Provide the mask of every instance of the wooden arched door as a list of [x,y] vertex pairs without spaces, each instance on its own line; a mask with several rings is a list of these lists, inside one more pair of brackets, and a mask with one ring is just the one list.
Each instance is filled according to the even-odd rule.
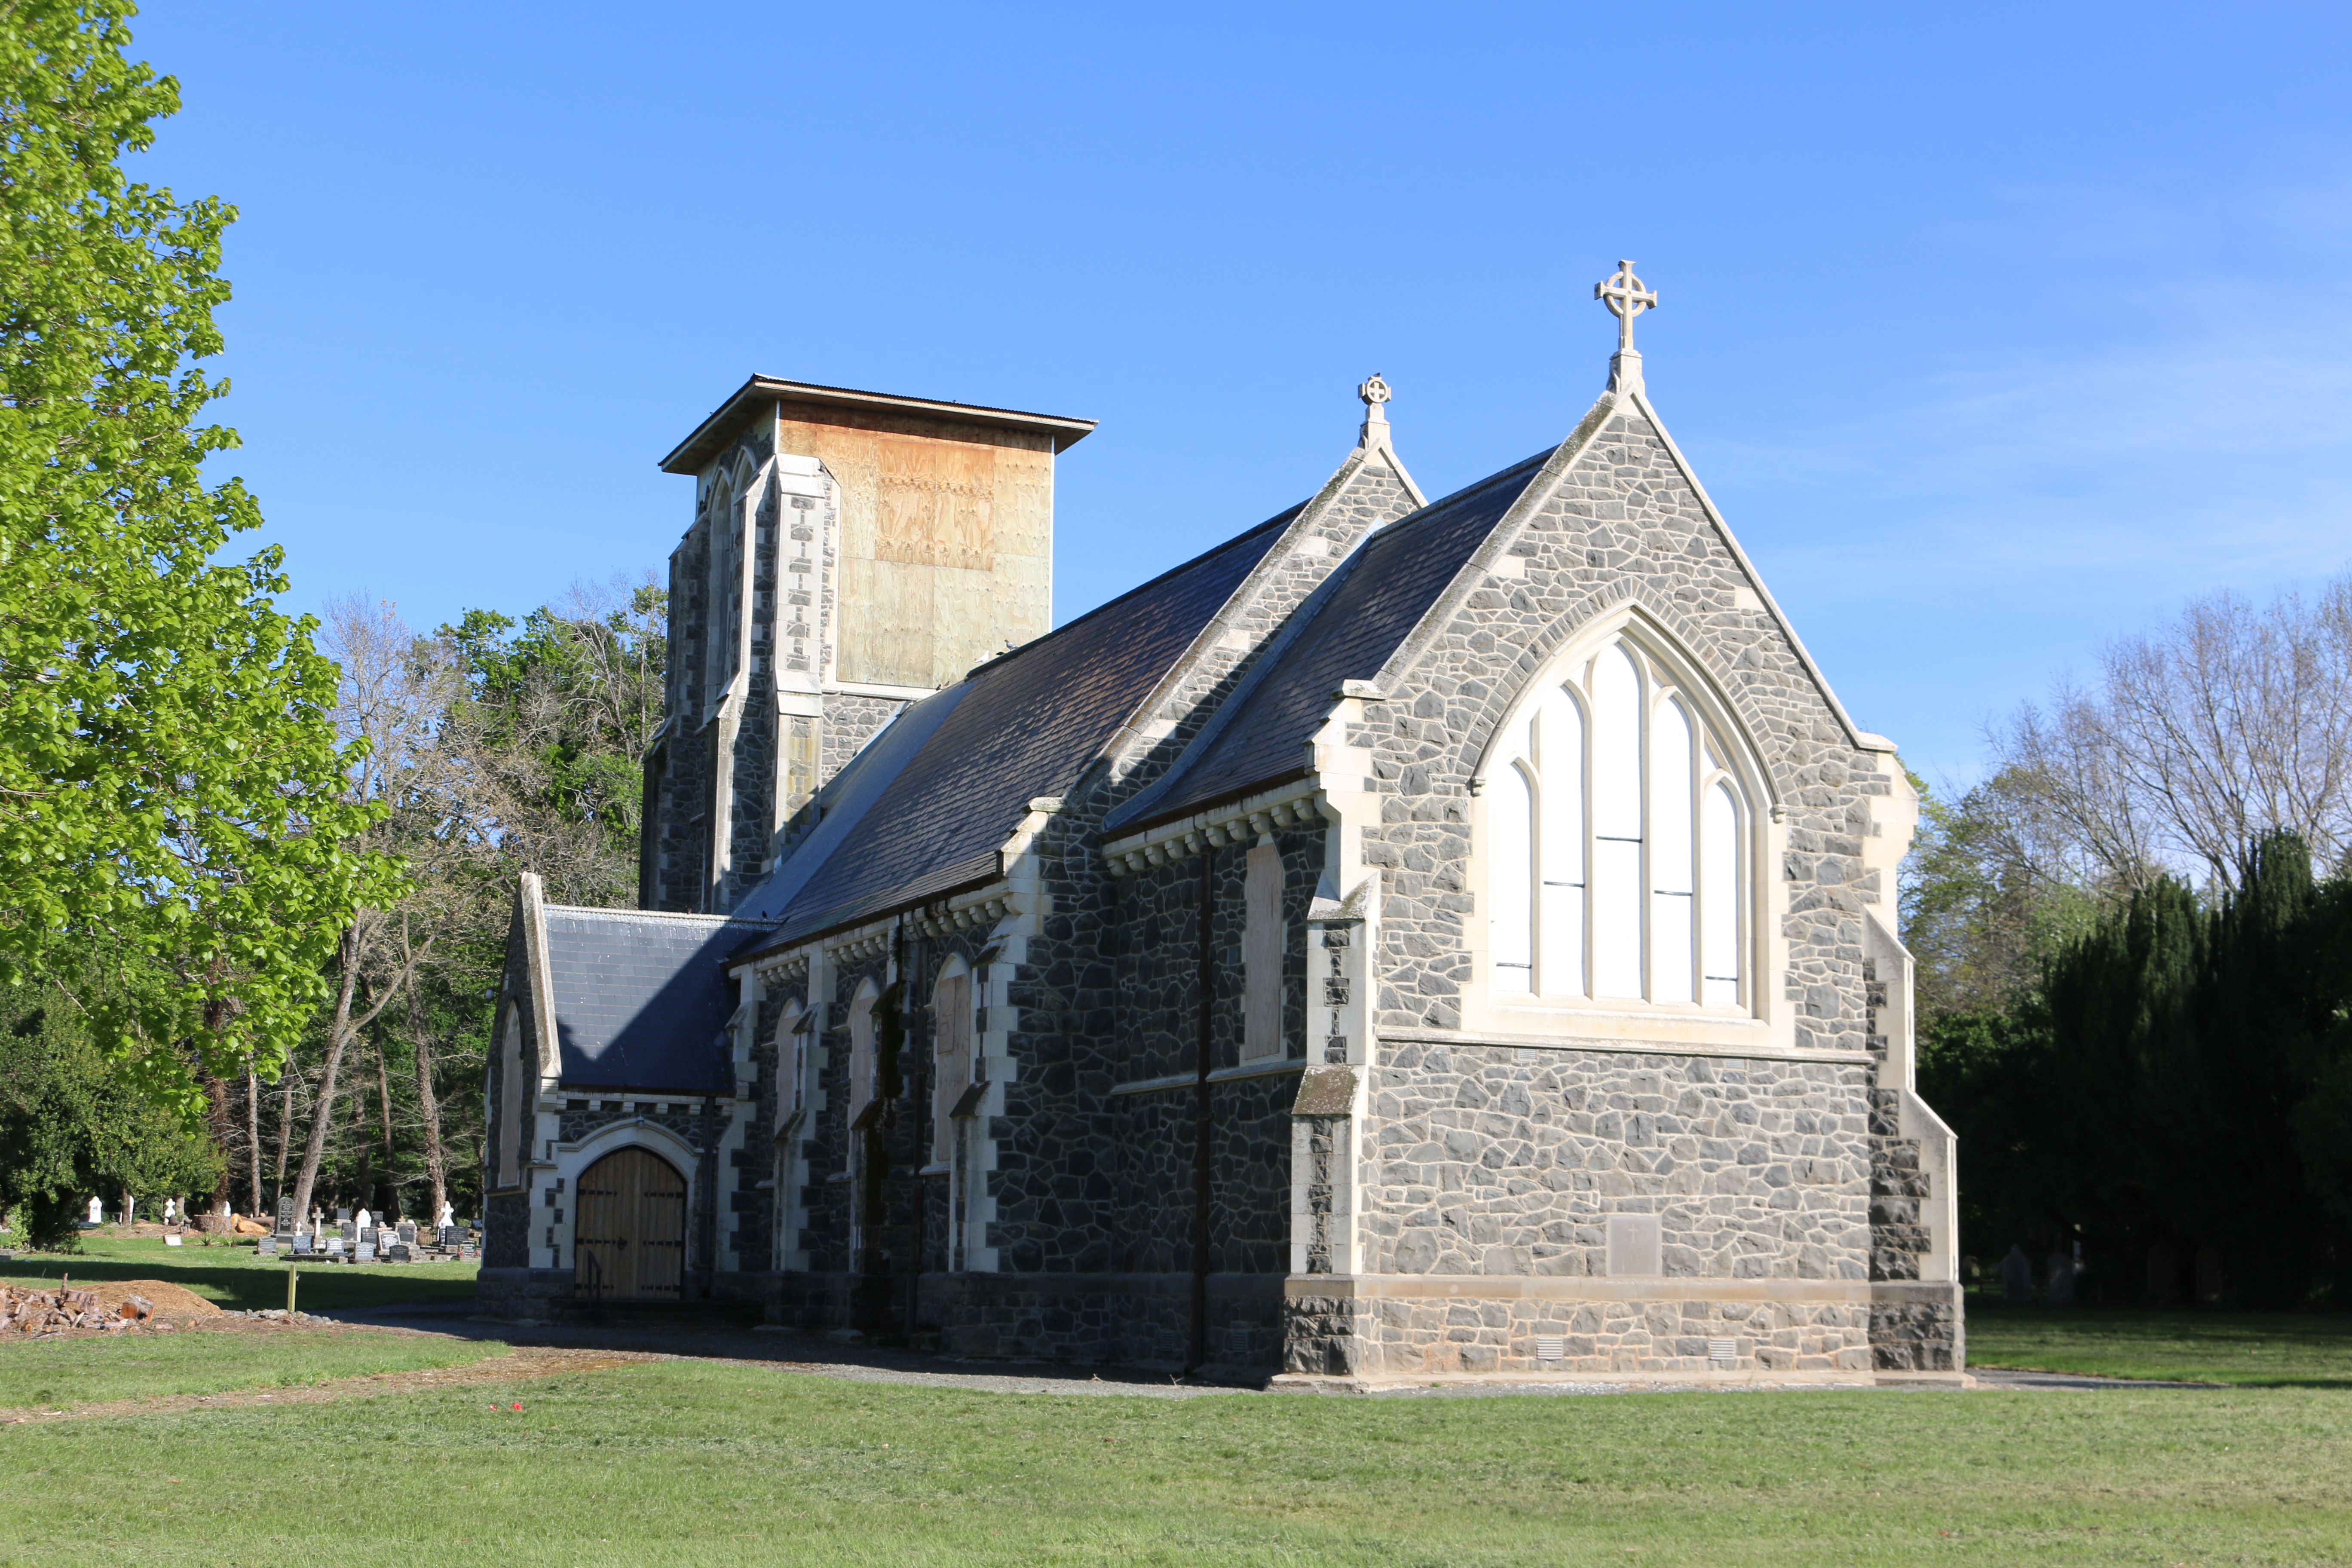
[[686,1180],[666,1160],[646,1149],[630,1146],[603,1157],[582,1174],[577,1186],[574,1231],[575,1288],[582,1298],[593,1300],[680,1300],[688,1195]]

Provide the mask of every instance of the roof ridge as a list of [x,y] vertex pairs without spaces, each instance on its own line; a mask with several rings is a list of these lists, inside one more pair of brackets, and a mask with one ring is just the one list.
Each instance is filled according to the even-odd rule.
[[[1223,701],[1190,743],[1184,754],[1148,788],[1111,812],[1102,824],[1107,836],[1124,831],[1192,801],[1198,777],[1253,700],[1281,674],[1299,647],[1312,636],[1368,557],[1417,522],[1437,521],[1446,514],[1475,504],[1482,494],[1521,478],[1521,489],[1556,450],[1548,448],[1500,469],[1366,534],[1354,550],[1296,609],[1279,635],[1280,643]],[[1419,625],[1418,619],[1401,635],[1396,647],[1404,646]]]
[[620,917],[707,922],[715,925],[736,923],[750,925],[770,924],[774,923],[735,914],[712,914],[701,912],[656,910],[613,906],[580,906],[542,902],[541,909],[548,913],[577,913]]

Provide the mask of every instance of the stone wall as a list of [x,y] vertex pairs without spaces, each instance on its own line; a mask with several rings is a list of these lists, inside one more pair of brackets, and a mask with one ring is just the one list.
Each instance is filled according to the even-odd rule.
[[819,783],[829,782],[884,727],[908,705],[903,701],[837,692],[826,695],[820,742]]
[[1369,1273],[1574,1277],[1606,1275],[1605,1224],[1612,1214],[1656,1216],[1666,1278],[1869,1279],[1867,1065],[1408,1043],[1387,1045],[1374,1079],[1360,1219]]

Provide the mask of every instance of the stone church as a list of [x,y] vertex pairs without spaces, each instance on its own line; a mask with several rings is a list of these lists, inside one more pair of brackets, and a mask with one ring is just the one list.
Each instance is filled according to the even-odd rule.
[[1364,383],[1359,439],[1308,497],[1057,629],[1049,619],[1055,464],[1090,421],[752,378],[662,461],[693,484],[694,519],[672,557],[667,718],[647,765],[639,910],[560,908],[521,879],[488,1072],[486,1305],[522,1318],[719,1301],[783,1325],[898,1340],[958,1355],[1111,1363],[1227,1378],[1868,1381],[1959,1370],[1954,1138],[1914,1090],[1909,959],[1895,934],[1895,878],[1917,811],[1893,744],[1849,718],[1645,395],[1633,319],[1657,301],[1626,266],[1595,290],[1619,328],[1606,388],[1556,445],[1432,501],[1401,458],[1380,377]]

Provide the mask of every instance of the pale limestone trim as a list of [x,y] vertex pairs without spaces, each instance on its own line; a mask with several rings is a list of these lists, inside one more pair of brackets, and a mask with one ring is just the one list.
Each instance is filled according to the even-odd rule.
[[[1383,418],[1378,439],[1363,437],[1276,540],[1143,700],[1098,752],[1096,760],[1107,763],[1112,780],[1123,777],[1143,751],[1173,731],[1173,722],[1158,718],[1161,708],[1190,680],[1215,648],[1238,645],[1230,642],[1237,613],[1256,601],[1268,580],[1290,563],[1304,541],[1321,538],[1314,531],[1373,457],[1381,457],[1420,510],[1428,503],[1393,450]],[[1295,610],[1256,650],[1257,669],[1264,671],[1313,616],[1307,610],[1324,595],[1348,557],[1340,556]],[[1246,690],[1234,691],[1154,784],[1177,776],[1185,762],[1213,739]],[[1367,530],[1350,545],[1349,555],[1387,524]]]
[[1285,1281],[1286,1297],[1368,1300],[1434,1299],[1581,1301],[1727,1300],[1819,1305],[1870,1305],[1875,1287],[1868,1280],[1659,1277],[1392,1275],[1370,1276],[1293,1275]]
[[542,880],[536,873],[524,872],[520,879],[524,903],[526,942],[526,968],[534,1016],[530,1032],[536,1048],[540,1082],[533,1086],[534,1091],[545,1088],[560,1072],[560,1054],[552,1047],[556,1026],[550,952]]
[[[1214,1069],[1207,1077],[1212,1085],[1272,1076],[1300,1073],[1309,1065],[1305,1059],[1293,1058],[1276,1061],[1263,1061]],[[1196,1072],[1185,1072],[1115,1085],[1108,1093],[1115,1097],[1162,1092],[1198,1086],[1200,1079]]]
[[1885,1003],[1878,1011],[1878,1022],[1887,1047],[1880,1086],[1898,1090],[1897,1126],[1900,1136],[1917,1143],[1929,1194],[1921,1201],[1921,1220],[1928,1235],[1929,1250],[1920,1262],[1923,1280],[1948,1283],[1958,1280],[1957,1134],[1916,1092],[1914,1002],[1916,977],[1912,955],[1874,910],[1864,910],[1864,952],[1874,964],[1876,984],[1885,988]]
[[1442,1373],[1420,1371],[1339,1375],[1281,1373],[1269,1380],[1268,1388],[1276,1392],[1349,1394],[1368,1394],[1388,1389],[1431,1387],[1505,1390],[1526,1388],[1586,1387],[1627,1393],[1677,1391],[1742,1391],[1908,1387],[1976,1388],[1977,1380],[1960,1372],[1875,1372],[1859,1369],[1801,1370],[1759,1369],[1753,1372],[1709,1371],[1515,1372],[1483,1373]]
[[1409,633],[1367,684],[1382,692],[1397,690],[1402,679],[1421,663],[1444,631],[1454,624],[1470,595],[1496,577],[1495,564],[1525,530],[1526,521],[1538,514],[1549,501],[1568,474],[1591,447],[1620,403],[1615,393],[1604,393],[1566,439],[1552,453]]
[[[562,1190],[550,1184],[532,1186],[534,1220],[529,1223],[531,1267],[562,1268],[563,1258],[574,1253],[579,1178],[602,1157],[626,1147],[643,1147],[660,1155],[679,1171],[685,1182],[689,1242],[696,1206],[701,1150],[672,1130],[640,1118],[604,1124],[581,1140],[552,1143],[552,1159],[536,1163],[534,1170],[553,1172]],[[547,1242],[547,1230],[551,1225],[556,1239],[552,1247]],[[545,1194],[554,1192],[558,1205],[549,1207]],[[724,1237],[715,1237],[714,1244],[723,1255]],[[690,1254],[685,1261],[688,1276],[694,1266]],[[730,1130],[740,1118],[730,1113]],[[571,1256],[572,1268],[576,1271],[576,1256]],[[724,1155],[719,1162],[724,1181]]]
[[[1752,1033],[1744,1040],[1715,1041],[1625,1037],[1592,1037],[1572,1038],[1450,1031],[1382,1029],[1380,1035],[1381,1044],[1415,1044],[1507,1048],[1629,1056],[1674,1055],[1763,1062],[1828,1063],[1869,1070],[1874,1064],[1864,1052],[1773,1046]],[[1642,1015],[1621,1015],[1632,1026],[1654,1021]]]
[[938,688],[902,686],[866,682],[850,682],[826,680],[821,689],[827,694],[838,694],[908,702],[919,701],[936,694]]
[[1191,857],[1211,847],[1253,844],[1265,833],[1319,826],[1332,815],[1322,796],[1320,778],[1311,775],[1156,826],[1125,834],[1104,844],[1101,852],[1107,868],[1115,878]]

